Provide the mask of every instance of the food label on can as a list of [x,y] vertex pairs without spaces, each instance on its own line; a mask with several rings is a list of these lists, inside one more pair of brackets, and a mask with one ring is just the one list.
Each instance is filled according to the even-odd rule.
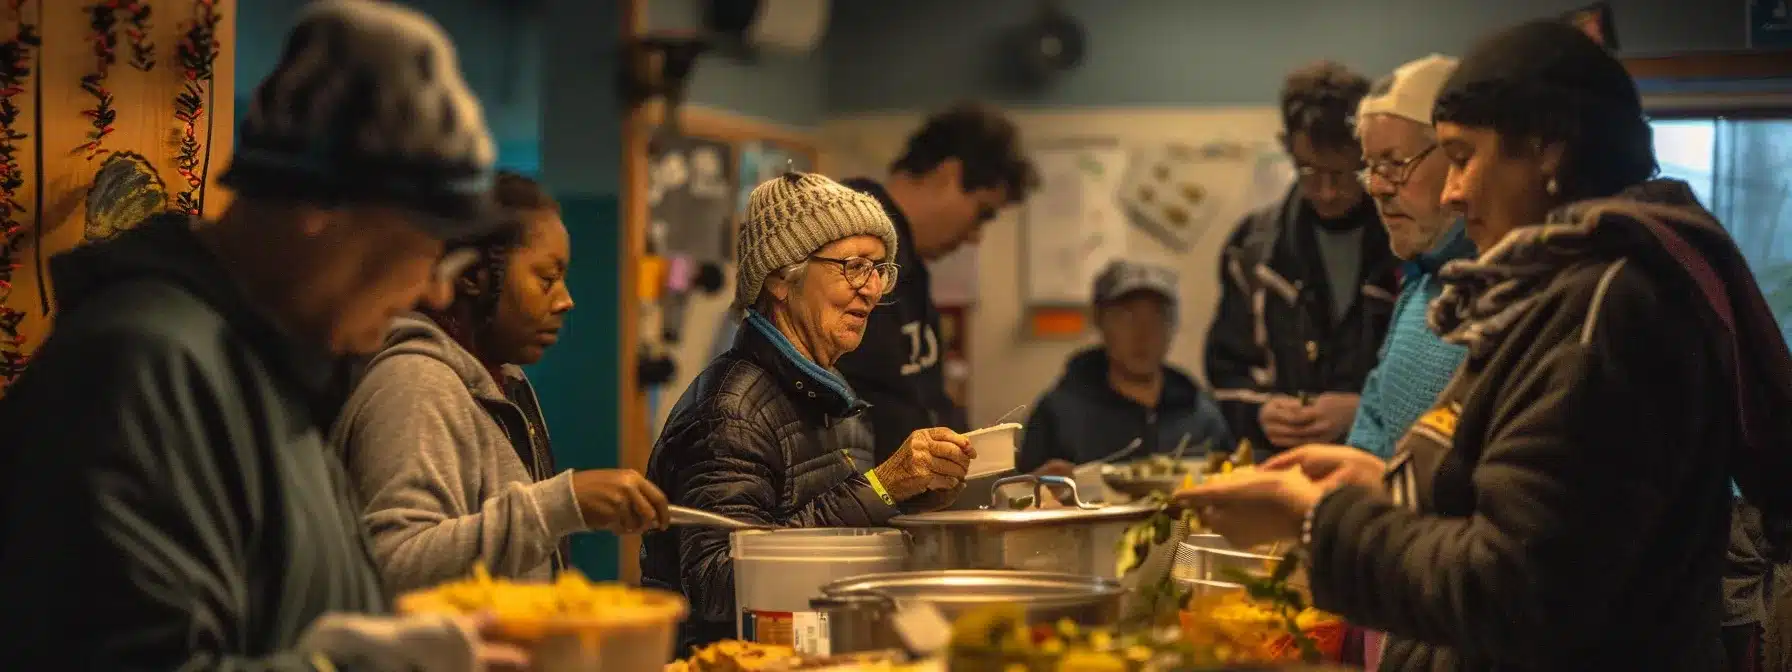
[[830,644],[828,614],[820,612],[793,612],[792,620],[793,649],[799,653],[812,656],[825,657],[832,655]]
[[744,613],[743,631],[744,639],[761,644],[784,646],[792,646],[793,613],[784,612],[750,610]]

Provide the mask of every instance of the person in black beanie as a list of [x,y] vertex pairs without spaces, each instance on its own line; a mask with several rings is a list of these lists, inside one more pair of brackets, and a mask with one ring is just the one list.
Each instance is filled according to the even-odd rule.
[[478,256],[461,242],[515,234],[491,196],[495,150],[477,103],[462,79],[452,47],[439,27],[420,13],[390,3],[357,0],[312,2],[287,39],[281,61],[256,92],[223,183],[235,196],[216,221],[199,221],[183,213],[157,214],[119,237],[58,255],[50,261],[58,307],[54,331],[0,403],[0,427],[6,428],[4,506],[0,513],[0,589],[11,607],[0,610],[0,658],[17,670],[149,670],[306,672],[336,670],[487,670],[495,662],[519,663],[515,650],[487,645],[473,621],[444,615],[386,616],[388,605],[342,465],[322,439],[334,410],[330,379],[339,357],[376,352],[392,319],[420,304],[444,308],[454,279]]
[[1482,256],[1443,267],[1444,292],[1431,306],[1430,325],[1446,340],[1469,349],[1465,363],[1429,412],[1409,429],[1389,464],[1350,448],[1300,448],[1266,462],[1259,471],[1179,493],[1177,499],[1238,545],[1299,538],[1315,605],[1390,634],[1380,669],[1405,671],[1557,670],[1696,671],[1749,668],[1749,660],[1727,660],[1721,629],[1733,479],[1767,521],[1781,521],[1792,508],[1792,414],[1792,357],[1736,245],[1683,183],[1656,179],[1650,132],[1635,85],[1619,62],[1582,33],[1556,22],[1534,22],[1499,32],[1471,50],[1443,89],[1434,112],[1440,150],[1450,161],[1443,202],[1461,215]]

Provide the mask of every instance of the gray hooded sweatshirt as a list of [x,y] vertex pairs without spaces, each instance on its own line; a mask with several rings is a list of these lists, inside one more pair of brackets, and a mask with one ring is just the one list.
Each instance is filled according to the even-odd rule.
[[575,499],[570,470],[542,479],[553,471],[546,434],[532,390],[518,367],[504,366],[502,372],[514,394],[510,398],[481,363],[428,318],[416,315],[396,319],[383,349],[370,360],[341,412],[333,436],[364,504],[363,520],[372,537],[373,554],[388,590],[399,592],[424,588],[467,575],[480,560],[497,576],[539,579],[551,577],[566,535],[588,529]]

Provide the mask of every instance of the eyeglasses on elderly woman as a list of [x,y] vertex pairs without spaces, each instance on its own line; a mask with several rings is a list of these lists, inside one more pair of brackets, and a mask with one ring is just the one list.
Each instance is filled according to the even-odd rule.
[[894,288],[898,277],[899,265],[892,262],[880,262],[864,257],[834,258],[811,254],[806,260],[823,262],[837,267],[853,290],[861,290],[869,284],[874,276],[879,279],[879,294],[886,294]]

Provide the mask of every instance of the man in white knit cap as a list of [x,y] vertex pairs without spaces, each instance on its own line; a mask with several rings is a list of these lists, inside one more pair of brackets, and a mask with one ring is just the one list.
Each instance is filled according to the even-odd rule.
[[[1443,287],[1435,274],[1445,262],[1474,255],[1474,244],[1466,238],[1461,221],[1442,207],[1441,198],[1447,167],[1430,124],[1437,94],[1456,66],[1456,59],[1434,54],[1403,65],[1375,83],[1358,106],[1355,123],[1366,166],[1359,175],[1366,192],[1375,203],[1394,254],[1402,260],[1401,286],[1379,361],[1366,380],[1357,412],[1344,446],[1303,446],[1271,459],[1271,464],[1304,459],[1308,455],[1327,451],[1349,457],[1389,459],[1393,456],[1395,442],[1429,409],[1462,360],[1466,349],[1443,342],[1426,324],[1426,309]],[[1364,647],[1372,662],[1379,657],[1380,636],[1371,632]]]
[[115,239],[56,256],[50,263],[59,309],[54,333],[0,404],[0,427],[6,428],[5,508],[0,511],[0,589],[12,608],[0,609],[0,658],[17,670],[475,670],[498,661],[471,624],[448,616],[386,618],[387,604],[342,467],[322,438],[335,411],[331,376],[337,358],[378,349],[390,320],[420,304],[443,307],[451,281],[476,257],[457,243],[512,230],[492,203],[493,142],[443,32],[421,14],[384,1],[313,2],[287,39],[283,59],[256,92],[224,181],[236,198],[216,221],[195,222],[183,214],[158,215]]

